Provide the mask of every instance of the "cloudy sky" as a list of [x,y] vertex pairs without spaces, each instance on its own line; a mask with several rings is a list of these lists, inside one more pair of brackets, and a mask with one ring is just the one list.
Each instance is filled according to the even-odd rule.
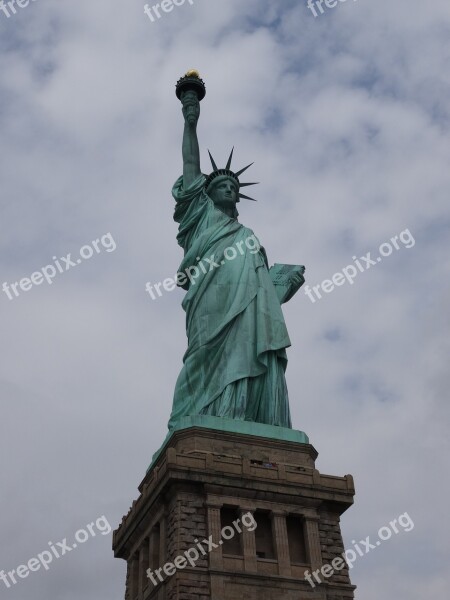
[[[153,301],[145,291],[145,282],[159,282],[175,273],[183,253],[176,243],[171,186],[181,171],[182,114],[173,90],[176,80],[189,68],[198,68],[207,85],[199,127],[203,171],[208,172],[207,147],[222,164],[234,144],[237,168],[255,160],[248,179],[262,182],[255,191],[259,202],[240,202],[240,221],[253,229],[267,250],[270,262],[305,263],[311,288],[354,264],[353,256],[379,256],[379,247],[397,235],[399,249],[314,302],[302,290],[284,309],[291,340],[287,375],[294,428],[305,431],[319,453],[318,470],[335,475],[354,474],[357,492],[355,505],[341,518],[345,543],[376,536],[379,528],[407,511],[415,525],[411,532],[402,531],[356,562],[351,574],[361,600],[445,598],[449,586],[448,559],[449,351],[450,105],[450,8],[447,0],[347,0],[315,17],[303,0],[194,0],[152,22],[144,13],[142,0],[38,0],[10,15],[0,12],[1,283],[14,284],[69,254],[77,258],[81,248],[109,233],[92,257],[25,291],[0,291],[2,345],[0,381],[0,570],[9,571],[104,515],[114,529],[137,495],[136,489],[165,434],[175,384],[186,345],[181,289]],[[8,589],[0,580],[0,598],[15,600],[120,600],[124,594],[125,562],[112,558],[111,535],[98,534],[80,547]]]

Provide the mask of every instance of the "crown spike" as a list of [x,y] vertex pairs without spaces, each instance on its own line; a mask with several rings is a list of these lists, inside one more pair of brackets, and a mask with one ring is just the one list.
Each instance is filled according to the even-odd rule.
[[230,155],[225,168],[228,169],[230,169],[232,158],[233,157],[234,145],[231,151]]
[[208,148],[208,153],[210,158],[213,169],[216,171],[218,170],[218,168]]
[[254,164],[253,162],[251,163],[239,171],[235,173],[238,178],[243,172],[244,172],[251,166]]
[[248,186],[255,185],[259,184],[261,182],[249,182],[245,183],[240,183],[240,187],[244,187]]
[[247,200],[258,201],[255,199],[240,193],[239,196],[240,198],[249,199]]

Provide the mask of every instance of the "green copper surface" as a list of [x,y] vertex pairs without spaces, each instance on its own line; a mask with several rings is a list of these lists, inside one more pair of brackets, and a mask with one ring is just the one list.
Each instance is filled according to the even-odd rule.
[[[195,89],[189,88],[179,92],[185,122],[182,148],[183,160],[183,174],[175,183],[172,193],[176,202],[174,219],[179,225],[177,239],[185,254],[179,269],[179,274],[188,273],[189,277],[180,278],[179,285],[187,291],[182,304],[186,314],[187,349],[176,385],[169,427],[170,432],[186,423],[186,418],[203,417],[219,417],[247,430],[261,424],[287,429],[292,428],[285,372],[287,363],[286,350],[290,342],[280,304],[293,296],[304,281],[300,267],[290,271],[282,294],[273,283],[264,249],[252,230],[238,222],[236,204],[241,196],[239,176],[247,167],[235,173],[231,169],[231,154],[225,169],[218,169],[213,160],[213,174],[202,175],[196,125],[200,114],[200,103]],[[277,285],[280,277],[278,268]]]

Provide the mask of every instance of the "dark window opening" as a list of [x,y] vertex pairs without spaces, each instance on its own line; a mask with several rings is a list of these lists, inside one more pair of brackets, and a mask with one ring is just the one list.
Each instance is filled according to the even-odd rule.
[[149,558],[150,560],[150,566],[152,570],[156,569],[163,566],[159,564],[160,562],[160,525],[159,523],[152,528],[150,535],[150,552],[151,554]]
[[[243,530],[244,526],[241,524],[238,509],[223,507],[220,512],[221,520],[221,530],[226,526],[225,535],[231,539],[226,539],[222,535],[221,540],[223,541],[222,550],[224,554],[243,556],[242,547],[242,533],[239,533],[239,529]],[[231,538],[231,530],[235,531],[234,534]],[[237,526],[232,523],[239,521]]]
[[268,513],[260,511],[256,511],[254,517],[257,524],[255,531],[256,551],[256,555],[258,558],[275,559],[275,556],[272,527],[272,521]]
[[304,531],[304,521],[301,517],[295,516],[289,516],[287,519],[287,529],[290,558],[291,564],[307,564],[307,555]]

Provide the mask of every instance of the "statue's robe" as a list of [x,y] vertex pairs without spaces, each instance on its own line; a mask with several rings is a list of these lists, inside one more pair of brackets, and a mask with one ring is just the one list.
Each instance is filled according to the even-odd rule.
[[[203,414],[264,423],[291,428],[291,423],[285,373],[287,358],[285,349],[290,343],[279,301],[268,271],[266,256],[253,232],[219,210],[205,191],[206,177],[201,173],[188,189],[184,190],[182,176],[177,180],[172,191],[176,204],[174,220],[179,223],[178,241],[185,253],[178,273],[197,265],[198,277],[181,285],[187,292],[182,304],[185,311],[188,347],[183,359],[184,364],[177,380],[169,429],[182,417]],[[206,259],[221,265],[213,268]],[[231,246],[237,251],[225,250]]]

